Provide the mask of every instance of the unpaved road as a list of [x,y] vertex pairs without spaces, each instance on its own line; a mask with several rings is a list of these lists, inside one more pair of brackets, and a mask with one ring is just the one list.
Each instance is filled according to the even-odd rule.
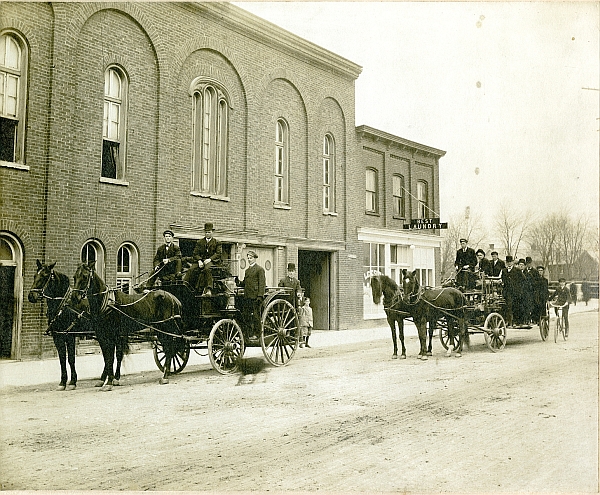
[[572,334],[568,342],[541,342],[536,326],[530,330],[509,330],[507,349],[494,355],[485,346],[482,335],[472,336],[472,348],[459,359],[445,357],[438,342],[434,347],[434,357],[427,362],[416,360],[417,341],[407,340],[408,360],[391,360],[391,342],[379,341],[318,349],[299,349],[298,354],[286,368],[271,368],[255,376],[220,376],[208,366],[191,366],[164,386],[158,385],[159,371],[129,376],[111,393],[99,393],[91,381],[82,381],[74,392],[55,392],[52,385],[2,390],[0,476],[3,489],[72,490],[104,489],[131,490],[304,491],[515,492],[598,492],[598,313],[572,315]]

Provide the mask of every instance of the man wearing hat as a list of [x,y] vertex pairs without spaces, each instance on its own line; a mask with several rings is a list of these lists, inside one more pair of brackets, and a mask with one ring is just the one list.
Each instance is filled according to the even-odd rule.
[[213,285],[213,279],[211,271],[211,266],[220,263],[222,255],[222,245],[213,237],[214,227],[212,223],[206,222],[204,228],[205,236],[198,240],[194,249],[192,266],[183,279],[203,295],[211,295],[211,289]]
[[301,286],[299,280],[295,277],[296,272],[296,268],[294,263],[288,263],[287,268],[287,275],[279,281],[279,287],[286,287],[294,289],[294,293],[298,299],[301,297],[302,291]]
[[456,252],[455,267],[457,272],[457,276],[456,278],[458,286],[464,289],[472,289],[475,285],[475,278],[473,272],[477,262],[476,252],[471,248],[466,246],[468,242],[466,238],[461,238],[460,241],[461,248]]
[[503,293],[505,301],[505,317],[507,326],[513,326],[514,322],[518,316],[518,307],[517,307],[520,296],[522,278],[523,274],[519,269],[514,266],[514,260],[512,256],[508,255],[506,258],[506,265],[501,274],[503,285],[504,286]]
[[248,267],[245,271],[245,278],[241,281],[235,276],[236,285],[244,288],[244,295],[243,300],[245,304],[243,308],[244,314],[244,319],[251,324],[251,328],[249,338],[253,340],[257,338],[261,330],[261,305],[264,298],[266,287],[266,278],[264,269],[256,262],[258,256],[255,252],[251,250],[247,252]]
[[480,248],[476,251],[477,263],[475,267],[475,272],[479,274],[483,274],[486,276],[491,276],[491,262],[485,256],[486,254],[484,250]]
[[157,277],[163,282],[167,282],[174,281],[182,266],[180,247],[173,242],[174,234],[172,230],[168,229],[163,232],[164,242],[157,250],[153,260],[154,272],[145,283],[145,287],[149,288],[153,287]]
[[568,317],[569,309],[569,305],[571,302],[571,294],[569,289],[566,285],[566,281],[565,278],[559,278],[559,286],[551,297],[551,301],[555,307],[554,306],[555,315],[558,316],[558,308],[555,306],[563,306],[562,312],[565,320],[565,340],[568,336],[569,330],[569,322]]
[[548,285],[548,281],[544,276],[545,267],[539,265],[537,268],[538,276],[533,280],[535,281],[534,288],[534,305],[532,313],[532,319],[538,324],[541,317],[546,315],[546,304],[549,294]]
[[524,273],[525,277],[525,281],[523,293],[526,311],[525,318],[526,323],[531,323],[529,322],[537,323],[539,318],[536,317],[537,313],[535,306],[535,294],[537,285],[538,273],[537,269],[533,265],[532,257],[528,256],[525,259]]

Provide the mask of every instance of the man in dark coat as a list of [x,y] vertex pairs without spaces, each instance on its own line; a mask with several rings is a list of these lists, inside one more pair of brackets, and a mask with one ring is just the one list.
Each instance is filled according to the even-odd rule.
[[174,234],[172,230],[168,229],[163,232],[164,242],[157,250],[153,260],[154,272],[143,285],[137,288],[136,291],[140,291],[140,289],[153,287],[157,278],[164,282],[174,281],[177,275],[181,270],[182,263],[181,258],[181,252],[179,246],[173,243]]
[[477,258],[474,250],[467,246],[468,240],[462,237],[460,240],[461,249],[457,250],[455,262],[455,267],[457,271],[457,285],[465,289],[472,289],[475,285],[474,268],[477,263]]
[[544,276],[544,266],[538,266],[537,268],[538,276],[534,279],[534,308],[532,314],[532,319],[537,323],[541,317],[546,315],[546,303],[549,296],[548,281]]
[[213,279],[211,270],[211,266],[220,263],[222,255],[222,245],[213,237],[214,227],[212,223],[206,223],[204,227],[205,236],[197,241],[193,254],[193,261],[192,266],[183,279],[187,282],[199,292],[202,291],[203,295],[211,295],[211,290],[213,286]]
[[484,274],[486,276],[491,276],[491,262],[485,257],[486,253],[483,249],[479,249],[476,251],[477,263],[475,267],[475,272],[480,274]]
[[296,303],[301,296],[302,292],[301,286],[299,280],[295,277],[296,272],[295,263],[288,263],[287,268],[287,275],[279,281],[279,287],[285,287],[293,289],[293,293],[295,297]]
[[555,307],[554,310],[557,317],[559,315],[557,306],[563,307],[562,311],[565,321],[565,338],[568,337],[569,329],[569,322],[568,317],[569,309],[569,305],[571,301],[571,294],[570,290],[566,285],[566,280],[563,278],[559,278],[559,286],[555,292],[552,296],[551,301]]
[[509,255],[506,258],[506,265],[502,272],[503,290],[503,294],[505,301],[505,317],[507,326],[513,326],[518,318],[519,316],[519,301],[521,297],[521,291],[523,279],[523,275],[522,271],[515,267],[513,257]]
[[241,282],[236,276],[235,281],[237,285],[244,288],[244,318],[251,326],[249,338],[252,340],[258,338],[261,328],[261,306],[264,298],[266,287],[266,278],[264,269],[256,263],[258,256],[254,251],[248,251],[247,258],[249,266],[245,271],[245,278]]
[[503,269],[504,269],[506,265],[505,265],[504,261],[498,258],[498,252],[496,251],[492,251],[491,256],[492,257],[491,264],[491,276],[496,277],[500,277]]
[[537,284],[537,280],[539,276],[537,269],[533,265],[532,257],[527,256],[525,260],[524,274],[526,280],[524,290],[524,299],[526,307],[526,313],[525,317],[526,323],[532,322],[537,323],[539,319],[535,299],[535,295]]

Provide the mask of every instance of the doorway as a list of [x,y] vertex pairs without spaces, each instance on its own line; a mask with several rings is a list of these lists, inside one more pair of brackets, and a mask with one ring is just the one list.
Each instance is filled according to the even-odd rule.
[[20,353],[17,345],[21,318],[22,302],[22,252],[20,244],[15,237],[3,231],[0,235],[0,359],[18,359]]
[[311,306],[313,310],[313,324],[315,330],[331,330],[331,253],[324,251],[318,251],[298,250],[298,277],[304,292],[305,297],[309,297]]

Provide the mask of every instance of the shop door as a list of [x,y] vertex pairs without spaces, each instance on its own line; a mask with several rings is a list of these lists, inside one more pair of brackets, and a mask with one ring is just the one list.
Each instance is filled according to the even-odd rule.
[[0,358],[10,358],[12,350],[14,314],[15,304],[14,294],[15,288],[15,276],[16,266],[8,266],[0,264]]
[[298,255],[298,277],[303,288],[305,297],[309,297],[313,311],[313,324],[315,330],[328,330],[331,328],[330,324],[331,290],[330,275],[331,253],[320,251],[305,251],[299,250]]

